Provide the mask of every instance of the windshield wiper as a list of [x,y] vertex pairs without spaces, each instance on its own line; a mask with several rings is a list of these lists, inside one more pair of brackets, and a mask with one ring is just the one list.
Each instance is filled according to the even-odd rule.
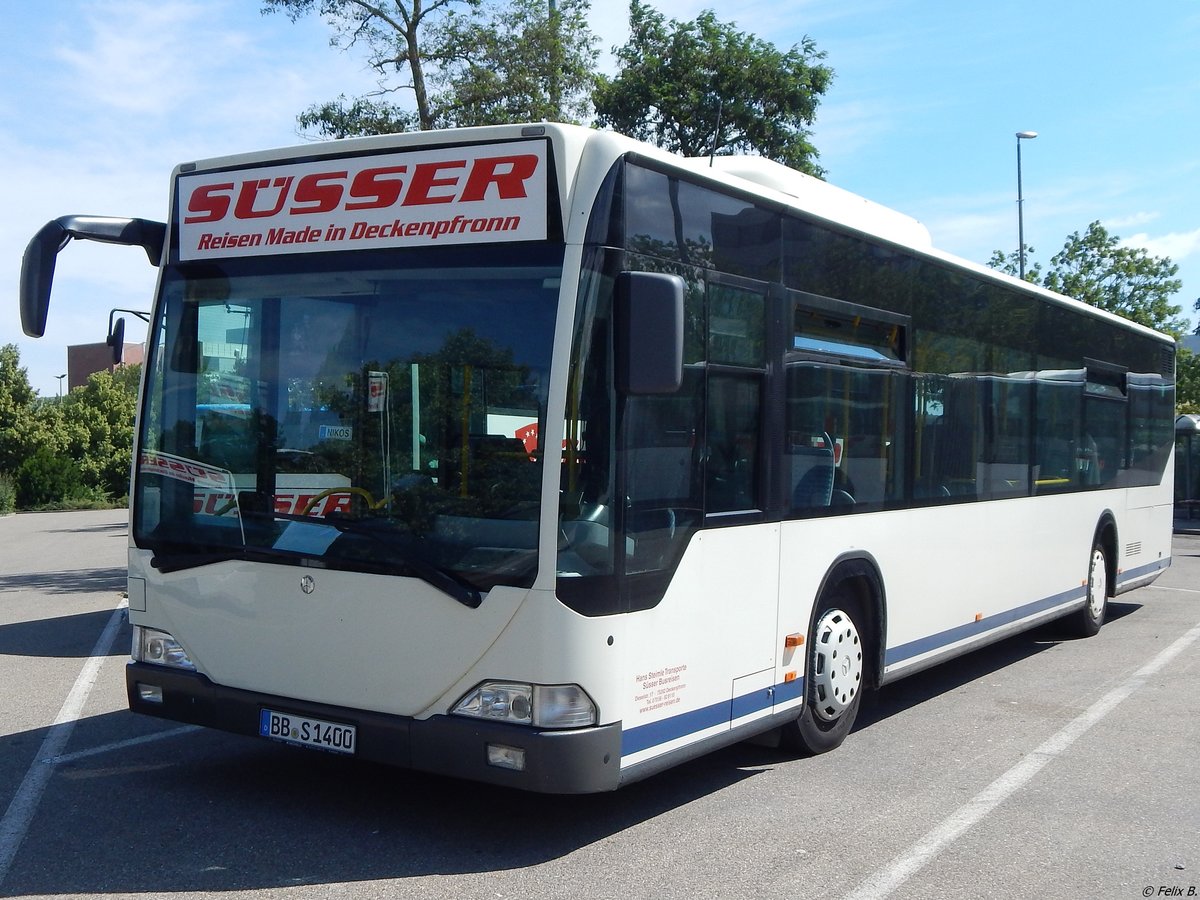
[[456,600],[472,609],[480,607],[483,597],[479,590],[452,572],[418,559],[405,557],[400,560],[401,566],[415,576],[452,597]]
[[164,574],[214,564],[219,562],[246,559],[251,557],[244,548],[232,548],[224,550],[212,551],[190,550],[177,550],[168,552],[156,551],[151,559],[150,564]]

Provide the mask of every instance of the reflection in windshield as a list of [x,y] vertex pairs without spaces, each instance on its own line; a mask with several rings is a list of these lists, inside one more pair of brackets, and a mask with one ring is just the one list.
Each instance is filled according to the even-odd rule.
[[171,270],[166,277],[163,310],[154,332],[136,490],[136,540],[181,565],[191,553],[200,562],[228,555],[317,560],[326,566],[408,574],[484,590],[496,584],[532,584],[535,562],[547,380],[562,251],[528,250],[528,260],[508,248],[502,265],[476,248],[421,255],[438,267],[397,269],[397,257],[356,253],[352,269],[328,271],[338,257],[253,260]]

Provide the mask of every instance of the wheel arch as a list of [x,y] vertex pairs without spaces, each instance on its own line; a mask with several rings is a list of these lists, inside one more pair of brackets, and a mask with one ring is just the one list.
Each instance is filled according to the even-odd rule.
[[1118,528],[1115,515],[1107,508],[1100,516],[1093,536],[1093,546],[1099,546],[1103,549],[1105,556],[1107,580],[1108,584],[1107,591],[1110,597],[1115,595],[1118,571]]
[[812,633],[821,602],[827,591],[844,584],[853,590],[866,620],[863,624],[864,636],[869,642],[869,654],[865,655],[871,661],[867,681],[870,688],[879,688],[883,669],[887,615],[886,592],[880,568],[875,558],[867,551],[848,551],[840,556],[831,564],[821,581],[813,600],[808,632]]

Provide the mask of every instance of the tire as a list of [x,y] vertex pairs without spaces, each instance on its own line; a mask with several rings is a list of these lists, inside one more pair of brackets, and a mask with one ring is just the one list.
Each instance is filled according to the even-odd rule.
[[782,742],[790,749],[809,755],[825,753],[840,745],[853,727],[867,682],[867,658],[866,645],[860,624],[865,621],[856,593],[844,582],[827,591],[820,602],[809,636],[804,709],[799,718],[782,729]]
[[1069,631],[1077,637],[1091,637],[1099,632],[1106,618],[1109,593],[1107,560],[1105,548],[1098,538],[1090,551],[1086,588],[1086,601],[1083,608],[1068,618]]

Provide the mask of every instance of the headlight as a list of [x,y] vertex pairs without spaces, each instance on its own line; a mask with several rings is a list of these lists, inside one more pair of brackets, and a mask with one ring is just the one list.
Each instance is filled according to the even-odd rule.
[[134,625],[133,630],[132,655],[134,661],[194,671],[195,667],[182,646],[168,633],[154,629]]
[[484,682],[467,693],[452,709],[453,714],[553,729],[576,728],[591,726],[597,723],[596,706],[589,696],[578,685],[535,685],[507,682]]

